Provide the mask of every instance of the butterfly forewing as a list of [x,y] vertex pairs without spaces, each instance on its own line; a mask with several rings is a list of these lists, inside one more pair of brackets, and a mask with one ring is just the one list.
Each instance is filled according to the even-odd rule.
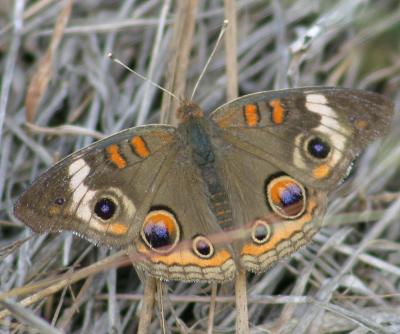
[[135,228],[133,221],[138,214],[147,209],[142,207],[149,204],[149,190],[156,182],[160,182],[159,176],[176,154],[177,140],[174,127],[164,126],[145,126],[126,130],[91,145],[65,158],[38,178],[24,193],[19,199],[15,207],[15,213],[18,218],[37,232],[52,232],[64,230],[73,231],[97,243],[113,246],[124,246],[130,243],[132,238],[138,234],[139,228]]
[[245,96],[219,107],[210,116],[220,129],[219,136],[241,150],[266,159],[279,169],[297,177],[303,182],[320,189],[331,189],[345,176],[352,161],[364,146],[372,140],[388,132],[393,109],[392,103],[380,95],[364,91],[325,87],[308,87],[310,88],[292,89],[257,93]]

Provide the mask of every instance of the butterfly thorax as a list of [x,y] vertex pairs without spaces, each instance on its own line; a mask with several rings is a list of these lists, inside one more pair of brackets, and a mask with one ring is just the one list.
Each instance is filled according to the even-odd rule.
[[218,223],[224,227],[229,225],[232,221],[230,204],[224,187],[216,165],[216,157],[212,143],[210,139],[212,134],[211,133],[210,124],[204,116],[203,112],[198,105],[192,103],[188,103],[181,106],[178,110],[178,114],[181,122],[178,128],[191,155],[193,160],[198,167],[202,178],[205,184],[208,197],[210,200],[210,206],[216,217]]
[[178,129],[182,136],[183,140],[190,150],[193,158],[197,166],[201,167],[209,164],[213,164],[215,160],[213,149],[209,139],[209,131],[206,120],[204,118],[204,114],[201,108],[196,104],[192,102],[185,102],[177,109],[177,116],[180,122]]

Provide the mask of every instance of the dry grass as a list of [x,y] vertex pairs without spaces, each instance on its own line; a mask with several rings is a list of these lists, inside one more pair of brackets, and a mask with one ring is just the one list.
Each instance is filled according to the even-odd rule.
[[[59,235],[27,237],[33,233],[16,221],[12,213],[13,203],[21,191],[39,174],[61,157],[92,142],[102,133],[107,135],[135,124],[158,121],[163,110],[162,119],[172,121],[173,101],[162,100],[160,91],[127,72],[104,56],[110,50],[138,71],[177,93],[189,95],[214,45],[226,12],[223,1],[189,1],[194,11],[185,15],[180,24],[191,25],[183,19],[195,17],[193,37],[189,31],[180,37],[173,33],[180,15],[175,3],[168,1],[75,1],[69,17],[69,1],[27,1],[3,1],[0,11],[0,144],[0,331],[50,333],[133,333],[137,328],[143,284],[124,255],[102,248],[90,247],[88,242],[65,232]],[[247,275],[249,328],[255,333],[400,333],[400,121],[397,113],[390,133],[384,140],[370,145],[358,161],[353,176],[332,195],[325,225],[312,244],[263,275]],[[306,0],[284,1],[244,1],[237,1],[236,27],[239,95],[276,88],[311,85],[336,85],[367,89],[383,93],[400,105],[400,3],[395,0],[369,2],[358,0],[318,1]],[[167,283],[168,295],[164,295],[163,314],[167,330],[174,332],[203,333],[207,331],[210,304],[211,284]],[[226,94],[235,95],[234,73],[226,74],[226,62],[236,67],[233,58],[227,58],[222,43],[195,97],[207,112],[226,101]],[[219,285],[212,309],[214,333],[230,333],[235,330],[234,283]],[[160,332],[160,322],[155,315],[150,325],[149,333]],[[168,58],[171,43],[180,61],[173,63]],[[33,120],[35,129],[26,126],[26,119]]]

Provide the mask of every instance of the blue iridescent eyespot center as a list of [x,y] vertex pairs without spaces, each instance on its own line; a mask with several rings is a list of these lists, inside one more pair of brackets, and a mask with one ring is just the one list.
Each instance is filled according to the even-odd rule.
[[204,258],[209,258],[213,255],[214,251],[213,245],[211,243],[206,237],[202,236],[198,236],[193,239],[193,249],[196,255],[197,254],[199,257]]
[[156,251],[167,251],[171,250],[174,245],[179,241],[179,228],[177,224],[176,220],[172,214],[164,210],[157,210],[151,212],[146,216],[144,224],[142,230],[142,237],[147,245],[152,249]]
[[281,203],[283,207],[287,207],[292,205],[302,200],[303,196],[301,188],[296,184],[294,182],[293,184],[289,184],[285,187],[280,189],[280,197]]
[[309,153],[310,154],[314,157],[318,159],[325,159],[329,154],[331,149],[329,144],[325,142],[325,141],[318,137],[315,137],[309,141],[307,145],[307,149]]
[[302,185],[292,178],[288,176],[281,176],[274,179],[268,184],[267,189],[268,201],[271,207],[275,212],[284,217],[291,218],[295,218],[299,216],[304,212],[305,206],[305,191]]
[[113,200],[112,200],[108,198],[102,198],[96,202],[94,210],[95,214],[102,219],[105,220],[112,218],[116,211],[116,205]]
[[155,224],[148,224],[144,229],[144,233],[146,238],[153,248],[158,248],[168,246],[170,242],[170,238],[169,233],[165,225]]

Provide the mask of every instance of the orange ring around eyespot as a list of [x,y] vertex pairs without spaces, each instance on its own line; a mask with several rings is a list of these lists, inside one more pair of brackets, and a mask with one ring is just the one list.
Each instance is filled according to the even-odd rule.
[[[282,217],[292,219],[300,217],[304,212],[306,208],[306,193],[304,188],[299,182],[292,178],[288,176],[284,175],[285,176],[279,176],[271,180],[266,186],[267,200],[273,211]],[[294,185],[300,189],[300,193],[302,204],[301,208],[293,214],[288,214],[283,206],[282,199],[285,191],[290,191],[289,187],[293,186]],[[297,202],[289,208],[295,209],[294,205],[297,205]]]
[[[175,217],[173,214],[165,210],[154,210],[147,214],[144,220],[141,231],[141,236],[146,245],[153,251],[160,253],[167,253],[171,251],[176,245],[179,241],[180,237],[180,231],[179,226]],[[151,229],[151,233],[153,233],[154,229],[161,229],[160,232],[168,233],[168,238],[173,242],[167,245],[162,245],[159,249],[150,243],[152,242],[148,240],[148,235],[146,235],[146,227]]]
[[219,267],[228,261],[232,260],[232,256],[230,252],[225,249],[221,249],[215,252],[214,256],[213,256],[208,259],[199,259],[197,255],[195,255],[191,249],[186,249],[179,246],[177,250],[169,253],[170,254],[151,254],[149,250],[144,248],[146,247],[141,243],[138,246],[138,251],[142,254],[149,257],[147,258],[153,263],[161,263],[167,266],[197,266],[202,268],[207,267]]

